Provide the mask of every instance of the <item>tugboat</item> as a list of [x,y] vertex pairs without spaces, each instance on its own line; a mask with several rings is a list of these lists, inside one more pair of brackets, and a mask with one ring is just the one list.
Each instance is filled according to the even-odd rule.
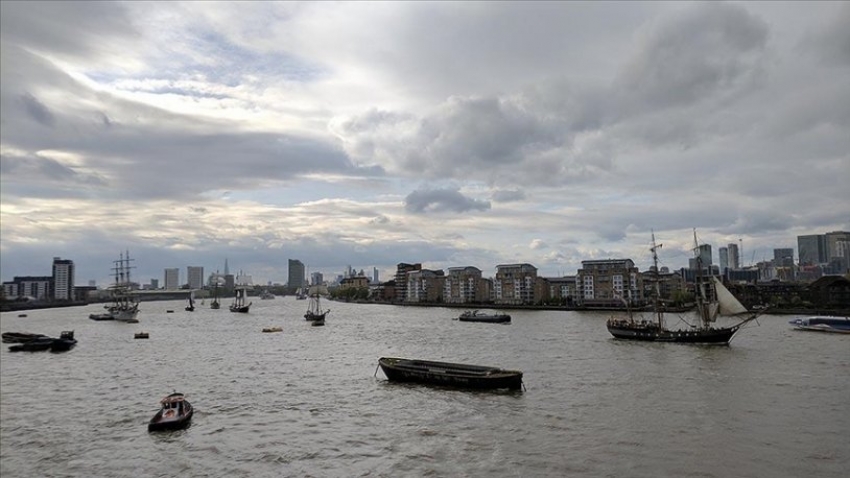
[[[728,345],[735,333],[744,325],[764,313],[764,309],[751,314],[729,291],[716,276],[712,276],[711,281],[706,280],[702,273],[702,262],[700,258],[696,236],[694,231],[695,251],[697,268],[696,287],[696,300],[700,323],[690,329],[676,330],[666,328],[664,321],[664,314],[660,298],[660,288],[657,275],[658,267],[657,249],[661,248],[661,244],[656,245],[653,232],[651,252],[653,256],[654,286],[653,320],[635,320],[630,310],[626,318],[617,317],[609,319],[607,323],[608,330],[616,339],[646,341]],[[744,315],[748,316],[736,324],[728,327],[717,327],[711,326],[718,316],[740,317]],[[713,290],[714,294],[709,294]]]
[[58,339],[54,339],[50,347],[50,352],[62,352],[67,351],[73,348],[77,344],[77,340],[74,337],[74,331],[62,331]]
[[161,408],[151,420],[148,425],[148,431],[161,431],[182,429],[186,427],[190,424],[193,413],[193,407],[185,398],[183,393],[175,392],[160,400]]

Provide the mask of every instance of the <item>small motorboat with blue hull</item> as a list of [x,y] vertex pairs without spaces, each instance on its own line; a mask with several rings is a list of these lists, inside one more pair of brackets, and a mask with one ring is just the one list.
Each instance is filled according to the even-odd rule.
[[833,333],[850,334],[850,318],[846,317],[820,316],[813,316],[806,318],[800,318],[790,321],[789,324],[794,325],[795,330]]

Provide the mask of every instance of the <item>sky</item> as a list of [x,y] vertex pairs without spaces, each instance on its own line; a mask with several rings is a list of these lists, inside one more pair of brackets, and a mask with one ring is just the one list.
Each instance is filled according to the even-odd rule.
[[846,2],[189,2],[3,2],[0,6],[0,274],[5,282],[22,275],[50,275],[53,256],[75,261],[77,284],[109,285],[112,262],[129,250],[138,282],[163,281],[165,268],[178,267],[185,283],[187,266],[204,266],[206,274],[225,268],[252,276],[254,283],[287,282],[288,259],[300,259],[309,271],[335,277],[349,266],[390,279],[399,263],[420,263],[427,269],[474,266],[491,278],[498,264],[531,263],[545,277],[574,275],[584,259],[631,258],[642,271],[650,265],[652,234],[661,245],[660,266],[687,267],[695,239],[717,248],[740,243],[744,264],[772,259],[774,248],[796,248],[796,236],[850,229],[850,5]]

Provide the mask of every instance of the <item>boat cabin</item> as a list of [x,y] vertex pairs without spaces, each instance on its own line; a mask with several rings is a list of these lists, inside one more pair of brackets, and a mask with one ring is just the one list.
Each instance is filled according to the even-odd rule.
[[161,404],[163,411],[163,417],[168,417],[172,416],[176,413],[178,416],[184,414],[184,406],[185,400],[182,395],[171,395],[166,397],[161,400]]

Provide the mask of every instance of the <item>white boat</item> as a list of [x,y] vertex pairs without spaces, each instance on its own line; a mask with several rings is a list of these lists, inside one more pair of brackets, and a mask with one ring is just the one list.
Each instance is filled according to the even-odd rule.
[[818,316],[814,316],[806,318],[800,318],[790,321],[790,324],[795,326],[794,329],[804,331],[813,331],[835,333],[850,334],[850,317]]

